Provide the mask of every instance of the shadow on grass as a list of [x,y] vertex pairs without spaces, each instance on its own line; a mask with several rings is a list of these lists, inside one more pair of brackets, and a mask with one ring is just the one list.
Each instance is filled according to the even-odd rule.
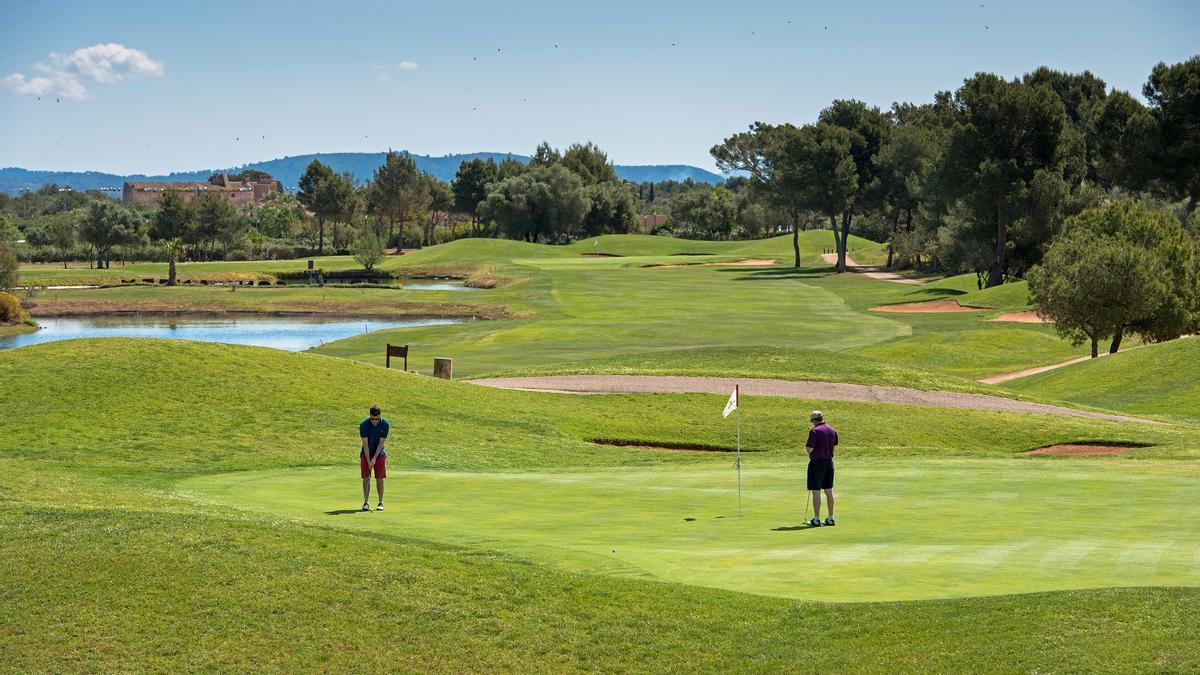
[[772,531],[782,532],[803,531],[811,530],[816,528],[807,524],[800,524],[802,525],[788,526],[783,526],[775,528],[772,528]]
[[726,267],[728,268],[717,268],[720,273],[739,275],[733,280],[738,281],[750,281],[788,279],[816,279],[825,277],[832,273],[832,268],[803,268],[797,269],[793,267],[781,268],[767,268],[748,271],[744,268]]
[[339,510],[334,510],[325,512],[325,515],[333,516],[360,513],[369,513],[369,511],[363,511],[360,509],[343,509]]
[[918,296],[916,297],[926,296],[938,298],[955,296],[967,294],[967,291],[947,288],[931,288],[915,290],[904,295],[909,296]]

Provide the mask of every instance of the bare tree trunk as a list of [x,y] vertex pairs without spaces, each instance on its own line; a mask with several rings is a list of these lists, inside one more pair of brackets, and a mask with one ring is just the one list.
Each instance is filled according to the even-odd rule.
[[1112,341],[1110,345],[1109,353],[1114,354],[1118,352],[1123,337],[1124,325],[1118,325],[1114,333]]
[[[838,224],[835,215],[829,215],[831,227],[835,238],[835,252],[840,251],[842,247],[840,240],[840,233],[838,229]],[[837,269],[837,265],[835,262],[835,271],[842,271]]]
[[1098,358],[1098,340],[1096,336],[1091,336],[1091,358]]
[[169,256],[169,272],[167,286],[175,286],[177,276],[176,259],[175,254],[171,253]]
[[799,218],[794,216],[793,219],[793,237],[794,259],[794,268],[799,269],[801,265],[801,258],[798,234],[799,234]]
[[319,236],[317,253],[320,255],[323,253],[324,233],[324,219],[319,217],[318,219],[319,231]]
[[890,269],[893,265],[893,244],[889,240],[887,250],[887,261],[885,267]]
[[838,241],[838,254],[837,273],[845,272],[847,268],[846,262],[848,245],[848,236],[850,231],[854,208],[852,205],[847,211],[843,213],[841,238]]
[[998,199],[997,208],[997,238],[996,253],[986,286],[990,288],[1003,284],[1003,273],[1005,265],[1007,229],[1009,217],[1007,197],[1003,196]]

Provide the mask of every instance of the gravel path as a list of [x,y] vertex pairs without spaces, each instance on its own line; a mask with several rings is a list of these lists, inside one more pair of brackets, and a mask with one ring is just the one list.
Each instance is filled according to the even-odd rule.
[[875,402],[993,411],[1032,413],[1150,424],[1162,423],[1133,417],[1086,411],[1060,406],[1029,402],[988,395],[939,391],[926,391],[894,386],[875,386],[841,383],[743,378],[660,376],[576,375],[484,379],[472,380],[473,384],[501,388],[581,394],[621,393],[704,393],[728,395],[737,383],[743,394],[751,396],[769,396],[844,401]]
[[[908,277],[898,273],[883,271],[882,267],[861,265],[857,264],[848,254],[846,258],[847,271],[861,273],[868,277],[898,283],[912,285],[925,285],[925,280]],[[829,264],[837,264],[837,253],[821,254],[823,261]]]

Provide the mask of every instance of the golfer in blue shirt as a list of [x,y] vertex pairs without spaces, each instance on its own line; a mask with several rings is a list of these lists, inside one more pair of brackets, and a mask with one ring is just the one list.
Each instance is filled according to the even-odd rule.
[[390,427],[389,422],[381,416],[381,412],[379,406],[372,406],[369,411],[369,417],[361,422],[359,429],[361,441],[360,466],[364,499],[362,510],[369,511],[370,479],[373,472],[375,476],[379,502],[376,511],[384,510],[384,480],[386,476],[386,458],[385,445]]

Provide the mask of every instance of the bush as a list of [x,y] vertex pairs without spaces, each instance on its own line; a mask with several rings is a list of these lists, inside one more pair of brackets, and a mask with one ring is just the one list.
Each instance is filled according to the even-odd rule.
[[249,253],[243,249],[231,249],[225,253],[224,259],[227,261],[247,261],[251,259]]
[[24,308],[18,298],[11,294],[6,292],[0,291],[0,322],[13,323],[30,321],[29,314]]
[[19,282],[19,277],[18,262],[16,254],[11,245],[6,241],[0,241],[0,290],[5,290],[15,288]]
[[373,230],[367,229],[359,238],[354,247],[354,257],[366,270],[371,270],[386,254],[383,244]]

